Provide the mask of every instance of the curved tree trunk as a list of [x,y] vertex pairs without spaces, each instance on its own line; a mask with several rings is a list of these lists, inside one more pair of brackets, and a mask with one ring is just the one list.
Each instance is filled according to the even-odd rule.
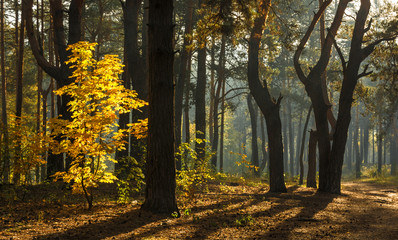
[[286,187],[284,181],[283,156],[283,150],[280,114],[280,104],[282,97],[280,96],[276,101],[270,95],[266,81],[264,81],[264,87],[261,83],[259,77],[259,68],[258,70],[259,63],[258,58],[261,38],[264,28],[265,22],[271,6],[271,0],[263,0],[258,7],[259,16],[255,19],[253,28],[252,29],[249,42],[248,57],[248,79],[250,91],[263,114],[266,120],[268,137],[269,141],[270,171],[270,192],[286,192]]
[[[60,88],[71,83],[74,80],[68,77],[71,76],[72,72],[68,65],[65,63],[71,53],[66,51],[67,44],[73,44],[81,40],[82,31],[82,11],[84,7],[84,0],[71,0],[67,13],[69,22],[68,27],[68,39],[66,39],[66,33],[64,25],[64,12],[65,12],[62,0],[50,0],[50,9],[53,22],[54,38],[54,46],[57,52],[56,54],[59,58],[60,62],[60,66],[55,66],[47,60],[40,48],[40,45],[37,37],[34,32],[32,12],[33,4],[33,0],[23,0],[23,13],[26,23],[26,32],[32,52],[39,66],[49,75],[55,79],[58,88]],[[47,177],[51,177],[55,172],[64,171],[64,163],[63,154],[54,154],[50,152],[47,161]],[[66,95],[58,97],[58,114],[61,115],[62,119],[71,120],[71,114],[68,110],[68,104],[70,100],[70,96]],[[70,161],[68,157],[66,160],[66,168],[68,169]]]

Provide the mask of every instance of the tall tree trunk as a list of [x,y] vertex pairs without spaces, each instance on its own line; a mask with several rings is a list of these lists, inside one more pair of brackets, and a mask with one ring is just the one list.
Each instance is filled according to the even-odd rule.
[[[206,111],[205,104],[206,106],[205,100],[206,101],[205,97],[206,93],[206,40],[204,39],[199,42],[197,70],[197,81],[195,97],[196,98],[195,107],[195,113],[196,139],[206,139]],[[197,158],[200,162],[205,158],[205,141],[195,141],[195,150],[197,154]],[[203,0],[199,0],[199,7],[201,7]],[[203,17],[202,13],[199,17]]]
[[364,164],[366,165],[368,164],[369,152],[369,121],[366,117],[366,119],[364,119],[364,133],[363,140],[364,154],[363,156],[364,160]]
[[185,91],[184,108],[184,118],[185,124],[184,122],[185,133],[185,137],[184,141],[185,143],[189,143],[190,141],[190,123],[189,112],[190,104],[189,106],[190,94],[190,83],[191,68],[192,58],[192,54],[190,54],[190,55],[187,68],[187,75]]
[[[252,100],[252,95],[249,93],[247,97],[247,100],[250,117],[251,122],[252,136],[251,143],[252,151],[251,162],[253,166],[258,167],[259,167],[258,147],[257,138],[257,112],[253,105]],[[259,177],[260,173],[258,170],[254,169],[254,173],[256,177]]]
[[388,164],[386,162],[386,156],[387,142],[387,138],[385,138],[385,140],[383,142],[383,165],[384,165]]
[[[17,75],[16,84],[16,114],[15,112],[16,120],[16,126],[17,128],[21,126],[22,111],[23,95],[23,80],[24,58],[24,52],[25,24],[25,20],[23,16],[21,16],[21,22],[19,28],[16,25],[16,32],[19,30],[19,34],[16,33],[17,40],[18,45],[17,56],[17,60],[16,71]],[[22,149],[21,145],[22,145],[20,137],[17,137],[17,142],[15,151],[14,156],[15,157],[14,162],[14,171],[13,180],[14,184],[19,184],[21,171],[22,171],[22,160],[23,156]],[[18,1],[16,1],[16,21],[18,21],[18,12],[19,10]]]
[[259,53],[260,43],[266,19],[271,6],[271,0],[262,0],[257,10],[258,10],[259,16],[255,19],[253,27],[250,34],[248,54],[248,79],[250,91],[263,114],[266,120],[269,143],[270,165],[270,192],[286,192],[286,187],[284,181],[283,154],[283,150],[280,114],[280,105],[282,98],[281,96],[276,100],[271,97],[266,80],[263,81],[264,85],[260,82],[259,73]]
[[[301,142],[300,153],[299,159],[300,165],[300,174],[299,183],[300,185],[303,184],[304,172],[304,164],[303,160],[305,144],[306,134],[310,117],[311,116],[312,108],[312,104],[309,109],[307,114],[306,119],[303,130]],[[311,186],[310,186],[308,187],[313,187]],[[315,185],[316,187],[316,184]]]
[[[292,118],[291,103],[289,99],[287,102],[287,113],[288,121],[289,139],[289,168],[291,177],[295,176],[294,175],[294,135],[293,130],[294,132],[294,127],[292,122]],[[290,90],[290,84],[288,80],[288,87]]]
[[[188,0],[186,4],[185,23],[184,41],[181,52],[180,66],[177,84],[176,83],[175,98],[175,136],[176,140],[175,147],[175,151],[177,152],[179,147],[181,144],[181,134],[182,124],[181,124],[183,101],[184,89],[187,77],[187,71],[188,57],[190,56],[190,52],[187,48],[191,43],[189,36],[192,32],[192,23],[193,7],[194,3],[193,0]],[[178,154],[176,164],[177,170],[181,170],[181,158]]]
[[219,113],[218,107],[220,102],[221,98],[222,97],[221,92],[223,88],[225,80],[224,73],[224,68],[226,37],[227,36],[223,35],[221,41],[221,45],[218,63],[217,76],[217,84],[216,93],[214,97],[213,112],[212,114],[213,118],[213,135],[212,140],[213,138],[212,147],[212,152],[215,153],[212,157],[211,160],[211,164],[214,169],[217,169],[217,152],[219,140],[219,127],[220,127],[218,119]]
[[302,119],[303,113],[301,112],[300,114],[298,127],[297,130],[298,133],[296,139],[295,159],[296,166],[295,167],[295,175],[298,176],[299,176],[300,172],[300,163],[299,159],[300,151],[300,141],[302,137]]
[[361,161],[362,160],[361,157],[360,148],[358,144],[360,135],[359,130],[359,115],[358,106],[356,109],[356,118],[354,136],[354,145],[356,158],[355,167],[355,175],[357,179],[360,178],[361,172],[360,173]]
[[285,107],[283,107],[282,110],[282,124],[283,142],[283,153],[284,171],[287,172],[288,172],[288,166],[289,168],[288,159],[289,159],[288,154],[289,146],[287,130],[287,112]]
[[2,134],[3,132],[2,140],[3,146],[1,150],[3,151],[2,157],[3,163],[3,169],[2,178],[4,183],[9,183],[10,169],[10,160],[9,147],[8,132],[7,109],[7,100],[6,96],[7,90],[6,92],[7,82],[5,72],[5,36],[4,38],[5,32],[5,19],[4,0],[1,0],[0,12],[1,16],[0,23],[0,56],[1,60],[0,65],[1,71],[2,93]]
[[382,127],[380,119],[379,121],[378,131],[377,138],[377,160],[378,158],[377,171],[380,176],[382,172],[382,158],[383,146],[382,131]]
[[391,171],[391,175],[395,176],[396,174],[397,176],[398,155],[398,131],[397,118],[393,118],[392,125],[393,132],[393,136],[391,137],[390,148],[390,153]]
[[352,170],[352,154],[353,156],[352,152],[353,142],[353,138],[352,134],[353,135],[351,130],[349,130],[349,136],[347,144],[348,142],[348,156],[345,160],[347,167],[350,173]]
[[[224,128],[225,120],[225,89],[226,79],[224,78],[224,74],[222,74],[223,81],[222,82],[222,88],[221,107],[221,114],[220,133],[220,165],[219,170],[222,174],[223,171],[224,163],[224,132],[225,126]],[[224,70],[224,61],[222,61],[222,67]]]
[[377,130],[373,129],[372,132],[372,164],[375,164],[375,131]]
[[308,151],[308,164],[307,183],[307,187],[315,188],[317,187],[316,180],[316,154],[317,136],[317,132],[312,130],[311,129],[310,133]]
[[[133,88],[137,93],[139,98],[146,100],[147,96],[147,89],[144,70],[145,66],[141,57],[138,44],[139,13],[142,4],[142,0],[128,0],[120,2],[122,6],[123,14],[124,46],[124,61],[125,67],[123,75],[123,84],[125,88],[129,89]],[[143,144],[144,146],[143,139],[139,140],[132,136],[131,136],[130,141],[131,147],[130,156],[137,160],[138,162],[142,162],[144,156]],[[128,125],[130,122],[130,113],[124,113],[119,116],[119,129],[128,129]],[[127,146],[125,149],[117,150],[115,154],[115,159],[119,161],[124,158],[129,156],[129,149]],[[141,111],[132,111],[132,119],[135,123],[138,119],[142,119],[146,118],[146,108]],[[115,163],[115,169],[118,173],[118,178],[126,178],[128,173],[121,169],[119,164]],[[129,136],[124,136],[124,141],[129,144]]]
[[209,116],[209,121],[208,119],[209,125],[209,135],[211,145],[213,143],[214,131],[214,108],[216,91],[216,87],[215,68],[215,41],[213,37],[212,40],[212,47],[210,51],[211,58],[210,79],[210,97]]
[[174,102],[173,69],[174,54],[173,47],[173,0],[149,0],[148,49],[148,65],[149,101],[149,114],[148,143],[147,148],[148,152],[147,163],[145,200],[142,209],[156,213],[163,213],[170,214],[178,211],[175,193],[176,183],[175,174],[176,174],[174,154]]

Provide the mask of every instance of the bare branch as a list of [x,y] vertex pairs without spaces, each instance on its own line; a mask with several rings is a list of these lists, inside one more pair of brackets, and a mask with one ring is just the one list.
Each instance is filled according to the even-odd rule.
[[49,75],[54,78],[57,78],[59,73],[59,68],[56,67],[49,63],[40,50],[40,48],[38,40],[36,36],[35,36],[32,17],[32,10],[33,0],[23,0],[23,8],[26,24],[26,30],[28,38],[31,48],[33,54],[39,66]]
[[384,41],[390,41],[395,40],[396,36],[395,36],[391,38],[385,38],[377,40],[370,44],[364,48],[362,50],[362,60],[366,59],[374,50],[377,45]]
[[361,72],[357,77],[357,79],[359,79],[363,77],[367,76],[373,73],[373,71],[371,71],[367,72],[367,70],[369,66],[370,65],[366,65],[363,71],[362,70],[362,74]]
[[[229,90],[222,96],[219,98],[221,99],[227,96],[230,92],[238,90],[246,90],[249,88],[245,87],[241,87],[237,88],[233,88]],[[240,94],[239,92],[238,94]]]
[[[333,43],[336,50],[340,58],[342,64],[343,72],[344,73],[346,72],[347,68],[347,62],[346,62],[343,54],[339,46],[338,45],[334,35],[331,33],[333,38]],[[329,33],[331,31],[329,31],[330,29],[328,28]]]
[[248,92],[244,91],[245,92],[241,92],[234,95],[225,99],[225,101],[228,101],[234,98],[243,94],[248,94]]
[[371,18],[369,22],[367,27],[364,29],[364,33],[368,32],[370,30],[373,19]]

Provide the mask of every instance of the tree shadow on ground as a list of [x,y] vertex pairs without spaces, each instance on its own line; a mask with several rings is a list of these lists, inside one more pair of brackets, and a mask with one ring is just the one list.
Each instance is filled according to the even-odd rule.
[[[131,235],[138,239],[155,234],[159,231],[164,230],[165,228],[178,226],[180,224],[167,225],[166,219],[172,217],[169,215],[156,215],[142,211],[137,207],[136,209],[107,220],[99,222],[87,224],[61,232],[44,235],[36,237],[35,239],[100,239],[124,234]],[[243,201],[239,195],[237,197],[218,202],[213,204],[192,208],[192,211],[199,212],[210,209],[216,209],[227,204],[238,204]],[[147,231],[137,235],[135,235],[134,230],[153,222],[159,222],[159,224],[153,227],[149,227]]]

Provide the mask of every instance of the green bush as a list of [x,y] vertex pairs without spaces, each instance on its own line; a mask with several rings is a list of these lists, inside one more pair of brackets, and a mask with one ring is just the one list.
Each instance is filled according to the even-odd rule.
[[117,177],[118,175],[118,180],[116,181],[117,185],[118,199],[118,203],[128,203],[131,199],[132,195],[139,192],[141,190],[144,183],[144,175],[142,171],[142,166],[132,157],[125,157],[118,160],[119,168],[116,172]]

